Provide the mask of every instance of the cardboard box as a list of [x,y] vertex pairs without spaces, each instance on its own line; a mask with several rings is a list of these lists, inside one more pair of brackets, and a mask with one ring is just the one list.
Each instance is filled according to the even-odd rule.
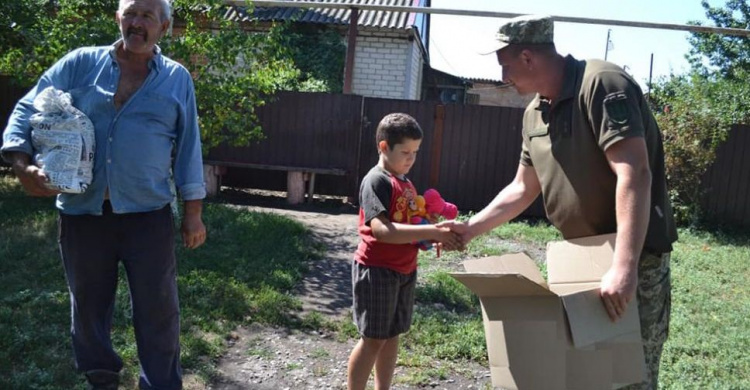
[[480,297],[493,386],[509,389],[612,389],[645,380],[646,372],[636,300],[631,301],[623,318],[613,323],[609,318],[599,296],[600,277],[610,268],[613,256],[615,235],[611,234],[549,243],[547,249],[548,285],[535,264],[526,254],[515,254],[464,261],[465,272],[450,274]]

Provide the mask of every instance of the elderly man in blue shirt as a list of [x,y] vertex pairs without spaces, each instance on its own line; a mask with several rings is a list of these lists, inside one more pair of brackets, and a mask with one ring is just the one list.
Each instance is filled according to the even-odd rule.
[[[71,297],[73,349],[78,370],[85,373],[91,388],[116,389],[123,362],[112,347],[110,336],[118,273],[118,263],[122,262],[127,273],[141,370],[139,385],[143,389],[178,389],[182,387],[179,339],[179,310],[177,294],[173,219],[170,206],[173,196],[170,184],[172,178],[184,205],[181,233],[186,248],[196,248],[205,241],[206,231],[201,216],[205,190],[194,88],[190,74],[184,67],[161,54],[157,42],[168,29],[171,9],[167,0],[121,0],[116,15],[122,38],[109,47],[85,47],[70,52],[44,73],[34,88],[17,103],[4,132],[2,157],[9,162],[27,193],[33,196],[57,196],[56,204],[60,214],[60,248]],[[32,104],[37,94],[51,86],[71,94],[75,106],[90,118],[95,127],[96,147],[92,183],[83,194],[56,193],[45,187],[48,177],[31,160],[35,151],[31,142],[29,117],[36,112]]]

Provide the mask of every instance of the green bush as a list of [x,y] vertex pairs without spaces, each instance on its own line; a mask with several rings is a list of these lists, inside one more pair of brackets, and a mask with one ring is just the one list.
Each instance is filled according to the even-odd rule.
[[[729,131],[733,125],[750,123],[750,44],[750,37],[710,32],[693,32],[688,39],[691,49],[686,57],[691,65],[691,73],[662,80],[650,93],[658,113],[657,119],[664,135],[668,184],[678,223],[684,225],[693,225],[703,217],[700,207],[702,194],[701,181],[706,171],[714,162],[717,148],[727,137]],[[750,18],[750,7],[746,0],[727,0],[723,5],[713,6],[706,0],[701,0],[707,21],[693,21],[689,24],[741,29],[747,28]]]
[[664,137],[665,161],[670,194],[678,224],[689,225],[697,223],[704,216],[700,207],[703,191],[701,181],[705,173],[715,160],[717,147],[725,141],[732,126],[736,124],[750,123],[750,84],[743,80],[720,79],[695,73],[689,75],[673,76],[669,79],[661,81],[653,90],[651,96],[655,106],[656,118]]

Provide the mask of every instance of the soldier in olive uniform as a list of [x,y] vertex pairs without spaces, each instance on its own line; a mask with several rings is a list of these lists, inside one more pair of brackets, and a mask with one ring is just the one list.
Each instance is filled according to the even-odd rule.
[[627,305],[637,294],[648,375],[647,381],[628,388],[641,389],[656,389],[662,347],[667,338],[670,309],[670,253],[677,236],[666,186],[662,138],[656,122],[637,83],[618,66],[599,60],[580,60],[558,54],[553,41],[553,21],[548,17],[528,16],[513,19],[500,27],[491,48],[502,67],[503,81],[513,85],[521,94],[538,93],[525,112],[523,122],[523,142],[520,162],[515,179],[499,193],[493,201],[466,223],[451,221],[444,223],[462,236],[464,242],[516,217],[542,193],[548,218],[566,239],[617,232],[613,264],[601,280],[601,299],[612,320],[617,321],[623,314]]

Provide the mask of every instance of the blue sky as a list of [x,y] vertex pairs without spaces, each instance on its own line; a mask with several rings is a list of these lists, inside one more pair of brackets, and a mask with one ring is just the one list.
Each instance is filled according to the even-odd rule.
[[[614,48],[608,52],[607,59],[626,68],[644,88],[648,80],[650,57],[654,53],[653,79],[673,73],[683,73],[687,68],[687,61],[683,58],[690,48],[687,39],[690,33],[679,31],[555,22],[555,42],[560,54],[571,54],[579,59],[594,58],[604,59],[606,43],[607,30],[611,29],[610,37]],[[529,14],[538,14],[677,24],[684,24],[691,20],[706,21],[705,13],[698,0],[536,0],[532,1],[504,0],[432,0],[432,8],[472,9],[477,10]],[[430,59],[432,67],[461,77],[500,79],[500,69],[493,56],[482,56],[477,53],[481,42],[492,36],[505,19],[432,14],[430,37]],[[717,6],[725,4],[722,0],[710,0],[710,4]]]

